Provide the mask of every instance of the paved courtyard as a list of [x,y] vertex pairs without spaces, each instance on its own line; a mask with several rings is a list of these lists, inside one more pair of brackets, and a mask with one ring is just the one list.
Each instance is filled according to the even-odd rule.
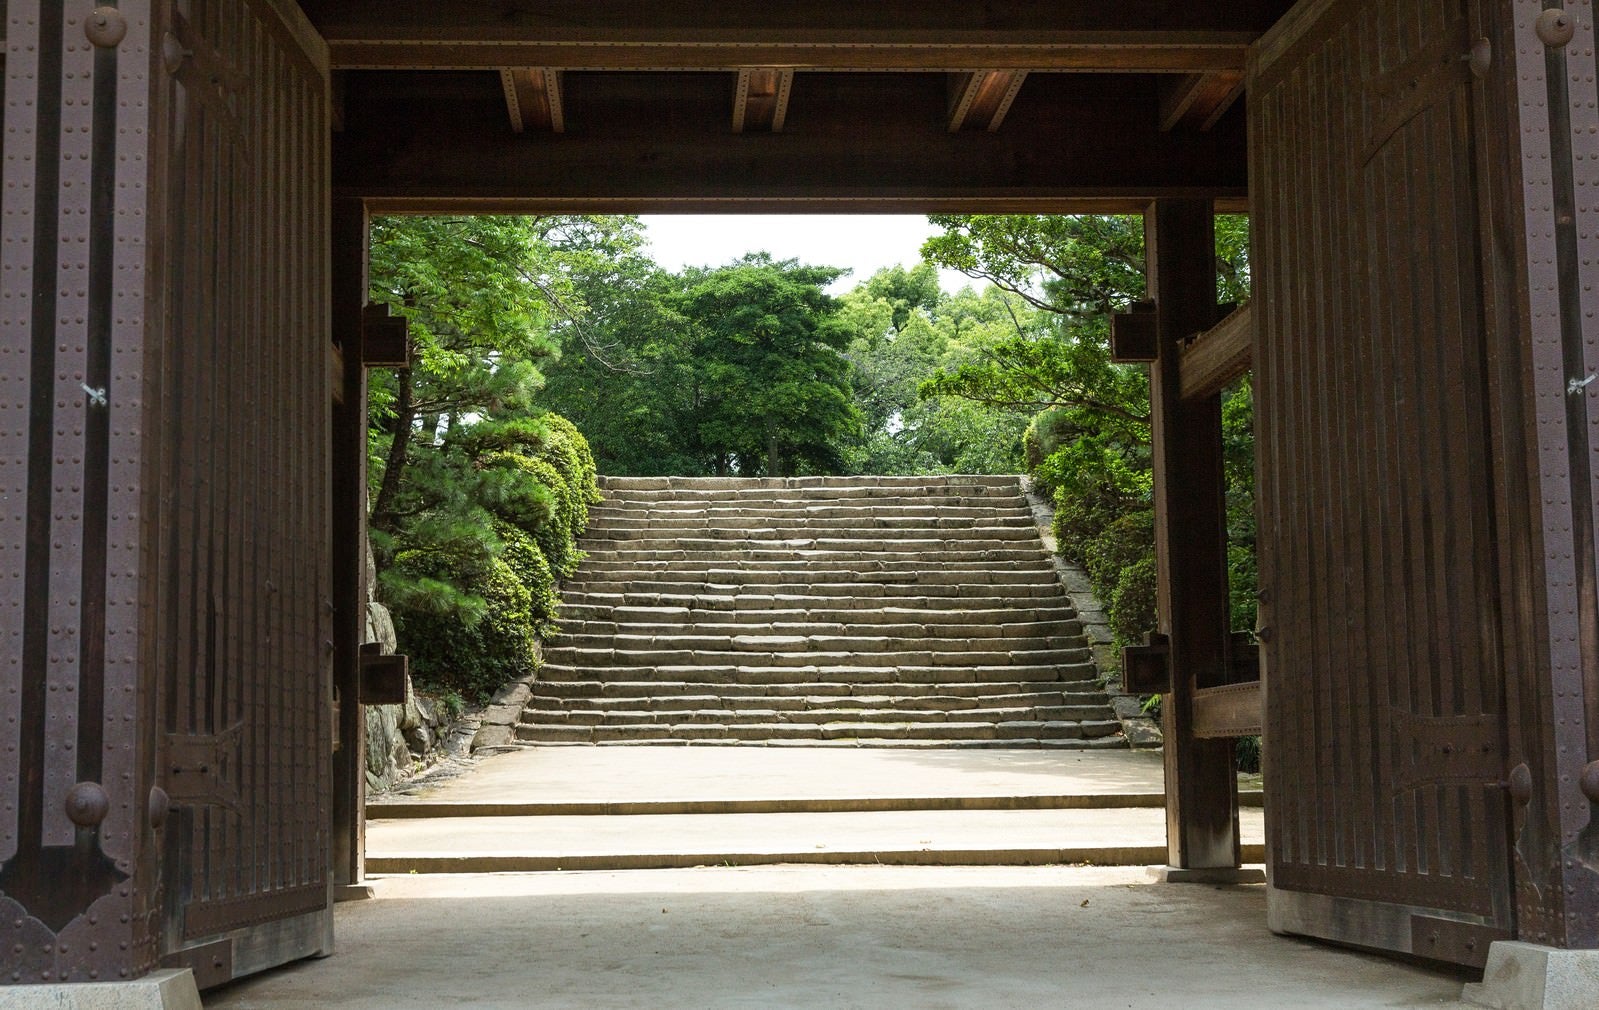
[[399,876],[375,880],[377,899],[338,907],[338,952],[208,994],[206,1007],[225,1008],[581,1007],[612,1008],[856,1007],[861,1008],[1337,1008],[1454,1006],[1465,976],[1270,934],[1265,927],[1265,894],[1261,886],[1154,885],[1138,868],[1000,867],[779,867],[495,875]]

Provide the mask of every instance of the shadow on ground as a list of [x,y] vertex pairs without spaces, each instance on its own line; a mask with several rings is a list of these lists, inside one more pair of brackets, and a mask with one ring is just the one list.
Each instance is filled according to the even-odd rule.
[[1464,976],[1270,934],[1266,929],[1264,888],[1146,884],[1138,869],[1045,867],[1031,868],[764,867],[624,872],[385,878],[376,881],[378,899],[339,906],[336,956],[292,966],[208,995],[212,1008],[571,1007],[621,1008],[778,1007],[944,1008],[1337,1008],[1454,1006]]

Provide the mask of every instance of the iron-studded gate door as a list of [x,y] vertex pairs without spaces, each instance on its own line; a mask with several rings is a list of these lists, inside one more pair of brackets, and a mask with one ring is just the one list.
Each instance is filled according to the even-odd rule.
[[1478,78],[1491,60],[1465,0],[1321,0],[1301,4],[1252,54],[1249,103],[1255,254],[1262,631],[1267,672],[1267,808],[1273,929],[1480,966],[1493,939],[1507,938],[1513,925],[1505,774],[1505,670],[1500,625],[1477,173]]
[[162,438],[152,482],[159,490],[151,565],[155,604],[148,616],[159,685],[158,781],[173,804],[162,865],[165,920],[161,946],[164,963],[193,966],[202,987],[331,948],[329,638],[328,118],[326,53],[294,6],[269,0],[181,0],[164,6],[155,116],[165,164],[153,211],[164,313],[155,414]]

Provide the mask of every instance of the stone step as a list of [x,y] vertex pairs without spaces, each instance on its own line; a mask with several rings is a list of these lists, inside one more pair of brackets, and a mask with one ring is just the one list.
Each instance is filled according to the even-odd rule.
[[954,609],[937,609],[922,607],[885,607],[855,610],[833,607],[805,609],[795,607],[769,610],[707,610],[685,607],[648,607],[563,603],[558,613],[559,620],[569,623],[595,621],[633,625],[674,624],[687,625],[697,622],[723,622],[729,624],[750,625],[808,621],[820,624],[875,625],[913,624],[922,626],[938,624],[996,625],[1006,623],[1051,623],[1076,622],[1076,610],[1064,599],[1058,605],[1026,608]]
[[741,591],[737,585],[707,581],[639,581],[576,581],[563,595],[575,603],[621,602],[630,605],[691,605],[701,609],[773,609],[779,606],[841,606],[845,600],[858,609],[874,609],[884,599],[946,600],[952,606],[967,601],[981,601],[972,609],[992,609],[991,603],[1065,599],[1064,589],[1057,584],[1013,583],[995,586],[967,583],[957,584],[857,582],[804,584],[798,583],[761,584],[755,592]]
[[735,477],[622,477],[600,476],[598,482],[603,491],[627,491],[632,498],[638,493],[666,489],[682,489],[720,493],[780,489],[802,490],[848,488],[931,490],[955,486],[973,486],[1020,492],[1021,478],[1009,475],[950,474],[949,475],[852,477],[848,476],[814,476],[757,478]]
[[903,501],[873,500],[866,503],[813,503],[769,504],[754,503],[730,504],[713,501],[675,505],[657,502],[651,503],[612,499],[590,506],[589,514],[591,527],[616,522],[655,520],[669,523],[677,521],[714,522],[722,519],[779,521],[823,519],[850,520],[891,519],[932,515],[951,520],[1009,522],[1016,519],[1032,522],[1030,507],[1019,500],[996,498],[983,500],[982,504],[933,506],[922,499],[907,499]]
[[661,571],[618,565],[590,572],[581,572],[568,583],[568,590],[583,591],[592,585],[618,584],[622,580],[633,588],[697,585],[776,587],[798,587],[829,585],[912,586],[971,586],[984,587],[1030,585],[1058,585],[1055,573],[1050,569],[992,568],[979,571],[953,571],[942,567],[927,571],[860,571],[854,569],[806,572],[802,569],[790,571],[770,571],[705,566],[696,570]]
[[806,515],[784,518],[762,515],[719,516],[700,515],[666,516],[646,511],[632,515],[588,515],[588,532],[600,531],[612,537],[633,537],[649,532],[677,535],[697,534],[724,540],[745,537],[756,539],[773,535],[823,535],[861,539],[883,535],[883,531],[953,532],[974,537],[986,537],[1000,531],[1038,537],[1038,529],[1028,515],[994,516],[949,516],[925,510],[909,515],[822,516]]
[[[923,508],[975,508],[993,505],[1013,507],[1019,503],[1018,496],[998,490],[972,486],[946,488],[921,494],[905,494],[902,489],[861,487],[830,489],[814,492],[777,489],[758,489],[729,492],[661,491],[626,492],[625,502],[630,505],[672,509],[690,509],[698,507],[742,507],[756,509],[780,509],[881,504],[904,507],[918,504]],[[615,506],[621,501],[616,492],[606,493],[597,506]]]
[[[1070,606],[1064,590],[1054,591],[1056,587],[990,587],[987,593],[963,592],[957,587],[898,587],[876,586],[878,598],[855,598],[838,592],[821,595],[800,592],[738,591],[734,586],[692,593],[649,591],[562,592],[566,603],[575,607],[683,608],[695,611],[732,614],[778,610],[835,611],[854,613],[880,613],[903,608],[945,614],[1010,609],[1034,611]],[[891,601],[892,606],[882,606],[885,600]]]
[[[1031,711],[1056,710],[1077,712],[1074,716],[1058,715],[1053,718],[1093,718],[1103,714],[1104,695],[1097,692],[1071,693],[1053,690],[961,696],[921,692],[902,694],[788,694],[760,693],[754,688],[746,688],[750,693],[739,693],[744,686],[683,685],[680,691],[656,691],[627,696],[606,693],[572,694],[535,690],[526,705],[529,712],[558,709],[576,712],[640,711],[640,701],[647,698],[650,711],[667,712],[727,710],[809,711],[825,709],[923,711],[947,714],[954,711],[1023,709]],[[595,685],[594,692],[600,692],[599,682],[582,682]]]
[[732,636],[749,634],[812,635],[913,638],[917,640],[1000,639],[1011,641],[1070,638],[1074,639],[1082,634],[1081,623],[1075,620],[1036,622],[958,624],[951,622],[921,623],[909,617],[895,622],[830,622],[807,620],[767,620],[759,622],[729,622],[719,615],[709,614],[703,619],[689,619],[673,622],[587,620],[578,625],[582,632],[563,636],[562,642],[578,645],[577,636],[720,636],[724,641]]
[[556,724],[593,725],[679,724],[684,723],[736,725],[774,723],[893,722],[916,723],[987,722],[996,724],[1054,722],[1099,722],[1105,711],[1101,705],[972,707],[949,711],[931,707],[895,707],[840,705],[829,707],[763,706],[754,702],[736,707],[719,706],[714,700],[699,707],[667,707],[651,703],[649,708],[630,707],[615,704],[595,707],[564,705],[531,705],[523,712],[520,723],[532,725]]
[[[597,680],[758,684],[762,685],[803,684],[814,681],[846,683],[878,689],[884,684],[936,686],[940,693],[953,684],[1014,683],[1086,684],[1097,678],[1097,669],[1091,662],[1033,665],[872,665],[829,662],[778,664],[770,662],[771,657],[755,657],[739,654],[736,662],[707,662],[670,665],[585,662],[580,664],[558,661],[546,662],[539,674],[544,682]],[[837,658],[804,656],[795,660]]]
[[1035,704],[1087,704],[1105,701],[1104,692],[1092,681],[970,681],[954,683],[894,682],[867,684],[822,679],[776,684],[757,684],[655,679],[586,679],[575,677],[558,680],[537,681],[533,698],[581,700],[591,703],[600,699],[624,700],[642,698],[672,699],[702,697],[763,699],[768,708],[785,699],[858,699],[894,698],[897,705],[907,705],[910,699],[934,704],[944,700],[954,707],[976,706],[981,703],[1020,704],[1024,698]]
[[618,743],[664,741],[728,741],[763,742],[777,740],[990,740],[995,742],[1114,739],[1121,727],[1115,720],[996,723],[976,720],[932,723],[841,721],[822,723],[776,722],[733,724],[692,722],[580,725],[568,723],[518,723],[515,738],[525,742]]
[[586,647],[557,644],[545,649],[545,662],[600,668],[635,666],[657,668],[688,665],[817,666],[903,668],[1039,666],[1061,667],[1091,660],[1089,648],[1030,648],[906,649],[897,642],[884,643],[883,648],[868,651],[856,640],[818,636],[746,636],[732,639],[732,649],[698,648],[664,648]]
[[875,561],[899,561],[909,555],[932,564],[947,561],[1036,561],[1047,557],[1035,536],[1030,547],[1015,547],[1015,540],[998,540],[994,543],[973,542],[956,537],[917,537],[913,539],[869,539],[870,549],[860,547],[860,540],[847,540],[831,537],[736,542],[706,539],[601,540],[589,535],[578,544],[587,555],[602,559],[614,552],[622,558],[697,561],[744,558],[804,558],[819,561],[848,561],[853,558],[869,558]]
[[[870,561],[861,559],[818,561],[791,558],[754,560],[738,559],[717,563],[677,560],[608,560],[589,557],[584,559],[582,571],[603,574],[621,573],[629,575],[671,573],[697,574],[707,577],[723,572],[743,572],[755,574],[795,574],[810,575],[827,572],[852,572],[864,575],[925,573],[928,569],[924,562],[912,558]],[[974,579],[995,571],[1054,575],[1053,563],[1041,556],[1037,561],[1015,562],[1000,566],[986,560],[949,562],[939,566],[942,572],[973,575]]]
[[873,634],[886,629],[863,629],[854,633],[840,626],[834,632],[806,625],[791,629],[739,628],[733,634],[695,633],[685,629],[662,633],[609,632],[590,630],[560,635],[558,647],[619,653],[668,652],[688,651],[694,653],[746,652],[784,654],[821,652],[878,653],[928,652],[964,655],[1002,650],[1010,652],[1064,651],[1081,648],[1077,635],[1038,635],[973,638],[953,635],[901,634]]

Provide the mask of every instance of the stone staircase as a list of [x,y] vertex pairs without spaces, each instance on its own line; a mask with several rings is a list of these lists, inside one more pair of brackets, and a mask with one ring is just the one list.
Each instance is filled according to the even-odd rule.
[[562,633],[545,648],[544,665],[516,730],[519,741],[541,744],[744,744],[918,747],[1124,747],[1106,695],[1097,686],[1089,646],[1041,541],[1017,477],[951,476],[907,478],[601,478],[606,501],[595,508],[582,546],[589,555],[563,590]]

